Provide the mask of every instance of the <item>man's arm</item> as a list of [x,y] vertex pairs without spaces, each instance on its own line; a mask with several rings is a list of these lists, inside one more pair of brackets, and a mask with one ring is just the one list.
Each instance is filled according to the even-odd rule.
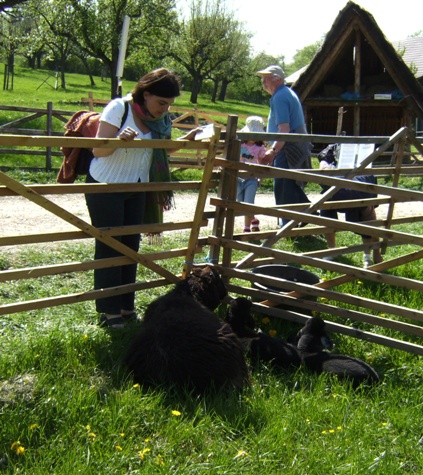
[[[266,155],[263,161],[263,164],[271,164],[276,156],[284,146],[286,142],[282,141],[277,141],[273,142],[272,146],[266,153]],[[282,124],[278,124],[278,133],[283,133],[285,134],[290,132],[290,128],[289,123],[280,123]]]

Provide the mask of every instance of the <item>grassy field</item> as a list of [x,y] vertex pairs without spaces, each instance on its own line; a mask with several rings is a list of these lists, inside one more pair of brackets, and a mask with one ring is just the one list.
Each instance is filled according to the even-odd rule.
[[[0,322],[0,473],[38,475],[146,474],[311,475],[420,474],[423,469],[423,406],[422,401],[423,363],[421,357],[341,335],[334,335],[336,352],[349,354],[371,363],[380,374],[382,382],[375,387],[355,390],[326,376],[310,374],[302,368],[279,373],[264,365],[252,370],[252,386],[240,394],[212,394],[201,397],[175,390],[145,390],[134,384],[122,364],[123,353],[137,326],[120,331],[108,332],[99,328],[93,302],[78,304],[2,316]],[[0,297],[3,304],[92,289],[92,276],[90,272],[0,283]],[[0,270],[92,259],[92,244],[62,244],[50,247],[28,246],[13,253],[0,250]],[[423,296],[417,292],[409,292],[365,281],[357,281],[341,287],[343,292],[402,305],[406,299],[408,307],[423,309]],[[3,104],[19,104],[39,93],[34,90],[46,75],[41,72],[30,88],[18,92],[35,74],[28,71],[28,79],[20,85],[18,77],[24,70],[17,73],[14,92],[0,96]],[[282,249],[300,253],[325,246],[320,236],[307,239],[283,240],[280,244]],[[295,325],[273,319],[269,321],[257,313],[256,320],[265,332],[275,331],[278,336],[286,337],[298,329]],[[85,95],[84,78],[73,78],[81,81],[81,90],[56,95],[58,105],[73,107],[72,102]],[[148,304],[166,288],[137,293],[136,307],[141,315]],[[422,281],[423,267],[416,262],[396,269],[395,273]],[[186,246],[187,234],[177,233],[163,241],[163,249]],[[44,173],[20,175],[25,181],[40,182],[50,178]],[[397,227],[402,231],[422,234],[421,222]],[[338,245],[348,245],[359,236],[340,232]],[[181,272],[183,263],[180,258],[168,263],[171,272]],[[140,266],[138,280],[153,278],[150,271]],[[359,254],[342,258],[342,262],[359,265]],[[394,247],[387,249],[391,258],[399,251]],[[383,334],[396,338],[395,333],[384,330]],[[410,186],[418,188],[422,183],[415,181]],[[228,103],[227,113],[235,111]],[[331,277],[321,272],[320,279]],[[225,315],[223,305],[218,314]]]

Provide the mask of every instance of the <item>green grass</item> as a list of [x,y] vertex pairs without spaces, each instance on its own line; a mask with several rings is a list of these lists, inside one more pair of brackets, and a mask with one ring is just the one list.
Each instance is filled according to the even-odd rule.
[[[252,386],[242,394],[208,395],[202,398],[177,390],[144,390],[134,384],[122,364],[123,353],[136,327],[110,333],[99,328],[93,302],[78,304],[3,316],[0,325],[0,404],[2,415],[0,430],[0,467],[5,473],[54,474],[130,473],[163,474],[280,474],[391,474],[420,473],[423,467],[421,422],[423,415],[421,396],[423,366],[421,357],[341,335],[333,335],[337,352],[350,354],[370,362],[382,376],[382,383],[374,388],[356,391],[327,377],[310,374],[303,369],[278,373],[264,366],[252,372]],[[4,303],[85,290],[93,286],[90,272],[1,284],[0,293]],[[32,245],[25,250],[0,257],[0,264],[3,269],[90,259],[93,251],[91,245],[63,244],[51,253]],[[296,329],[295,325],[271,318],[268,323],[256,314],[257,320],[266,332],[274,329],[284,337]],[[347,283],[343,291],[370,298],[378,298],[373,283]],[[285,240],[281,247],[299,252],[305,248],[324,246],[317,239]],[[141,315],[151,299],[167,291],[163,288],[137,293],[136,306]],[[183,233],[164,239],[163,248],[178,248],[187,240]],[[401,305],[402,292],[396,289],[379,297]],[[402,271],[421,281],[423,271],[417,263]],[[182,269],[183,260],[175,259],[167,263],[169,270],[177,272]],[[138,279],[142,281],[152,277],[150,272],[140,266]],[[422,309],[422,297],[416,294],[411,302]],[[351,237],[351,233],[339,233],[340,244]],[[391,337],[399,336],[385,331]]]

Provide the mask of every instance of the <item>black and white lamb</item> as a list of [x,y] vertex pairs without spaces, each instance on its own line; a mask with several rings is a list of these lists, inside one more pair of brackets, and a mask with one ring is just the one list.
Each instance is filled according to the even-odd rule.
[[208,266],[203,269],[194,268],[188,278],[177,283],[174,288],[148,305],[139,332],[132,342],[124,360],[136,382],[146,385],[183,387],[201,393],[209,389],[216,390],[230,388],[242,389],[249,381],[249,374],[240,341],[230,326],[217,317],[213,312],[228,293],[218,273],[214,268]]
[[251,314],[252,302],[244,297],[238,297],[230,302],[226,317],[226,322],[230,324],[233,330],[241,340],[244,348],[249,356],[253,364],[260,362],[270,363],[272,367],[285,369],[300,366],[301,360],[298,350],[295,345],[286,342],[279,338],[273,337],[260,331],[255,331],[256,324],[254,319]]
[[348,380],[352,382],[352,386],[356,388],[363,384],[373,384],[379,382],[380,378],[374,369],[362,360],[345,355],[334,354],[324,351],[325,348],[331,350],[333,347],[333,342],[325,330],[325,321],[319,317],[312,317],[307,321],[305,325],[298,334],[298,341],[297,346],[301,356],[302,361],[305,367],[313,372],[320,373],[324,372],[336,375],[341,380]]

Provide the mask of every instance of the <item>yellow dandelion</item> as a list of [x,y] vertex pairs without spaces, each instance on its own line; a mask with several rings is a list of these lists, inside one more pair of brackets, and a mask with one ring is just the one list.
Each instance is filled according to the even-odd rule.
[[21,446],[21,444],[19,440],[14,442],[13,442],[11,446],[11,450],[16,451],[19,446]]
[[123,450],[121,446],[117,445],[115,447],[118,451],[122,451]]
[[387,422],[382,422],[382,426],[384,426],[384,428],[387,424]]
[[268,317],[264,317],[262,320],[263,325],[264,324],[268,324],[270,323],[270,319]]
[[342,426],[338,426],[337,429],[338,431],[342,430]]
[[310,423],[310,419],[308,417],[306,420],[307,423]]
[[149,443],[151,439],[147,438],[143,441],[146,443]]
[[22,455],[25,451],[25,448],[23,446],[19,446],[16,450],[16,454],[18,455]]
[[336,431],[334,429],[330,429],[329,432],[329,433],[333,433]]
[[337,398],[339,396],[337,394],[333,394],[332,396],[333,398]]
[[381,313],[380,316],[381,317],[386,317],[386,314],[385,313]]
[[273,337],[277,334],[277,331],[273,329],[272,329],[270,330],[269,331],[269,335]]
[[322,434],[326,434],[327,432],[328,431],[324,430],[323,429]]
[[159,465],[164,466],[165,464],[164,462],[161,454],[158,454],[157,458],[156,459],[156,463]]
[[31,424],[29,427],[29,428],[31,431],[35,430],[38,426],[38,424],[34,423],[35,424]]
[[141,386],[137,383],[133,385],[133,388],[137,389]]
[[85,427],[87,431],[90,431],[91,427],[92,426],[88,425]]
[[363,282],[359,280],[357,282],[358,285],[363,285]]
[[321,303],[328,303],[329,301],[330,300],[324,297],[323,297],[320,299]]
[[248,452],[247,452],[243,450],[239,450],[235,456],[234,459],[236,459],[248,456]]
[[83,339],[86,339],[84,340],[88,339],[88,335],[86,334],[84,334],[83,337]]
[[177,417],[181,416],[181,412],[177,410],[172,410],[171,412],[173,416]]
[[89,431],[88,436],[94,439],[95,437],[96,439],[96,434],[92,432],[90,432]]

